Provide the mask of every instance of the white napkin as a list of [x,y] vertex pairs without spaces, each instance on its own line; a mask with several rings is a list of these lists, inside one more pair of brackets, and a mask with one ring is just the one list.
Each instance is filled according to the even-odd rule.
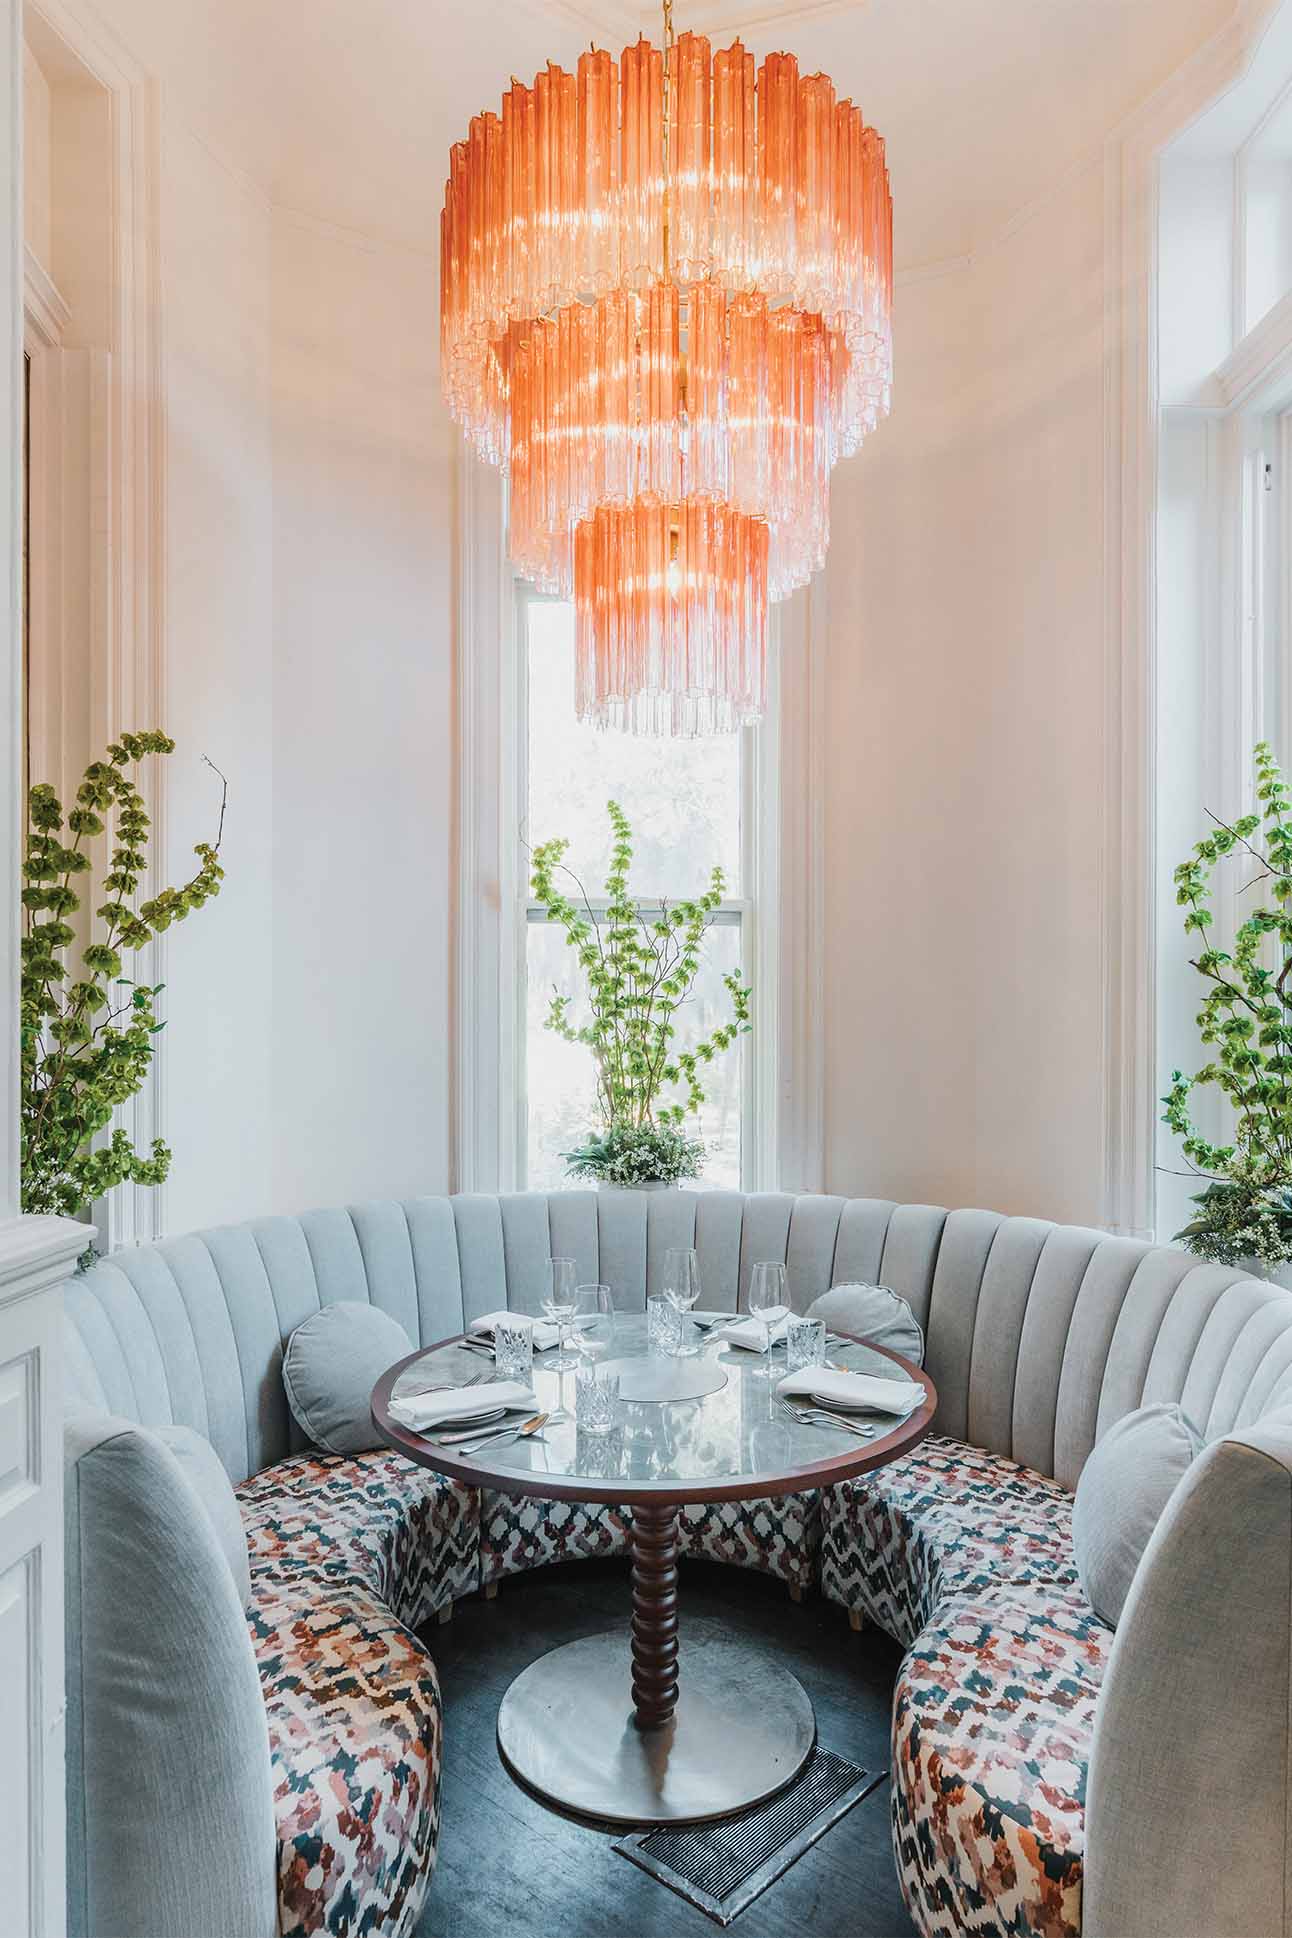
[[514,1410],[536,1411],[536,1395],[519,1381],[499,1381],[444,1389],[389,1401],[389,1412],[399,1423],[417,1432],[498,1407]]
[[857,1408],[899,1415],[909,1414],[925,1397],[926,1390],[920,1383],[904,1379],[892,1379],[821,1366],[804,1368],[784,1376],[777,1384],[778,1393],[807,1396],[841,1402]]
[[487,1315],[471,1323],[467,1330],[467,1338],[492,1339],[496,1323],[500,1320],[510,1320],[517,1324],[531,1326],[535,1351],[543,1351],[558,1345],[559,1335],[557,1326],[552,1322],[534,1319],[525,1314],[501,1310]]
[[793,1315],[791,1308],[784,1306],[773,1306],[761,1315],[737,1320],[728,1325],[713,1328],[706,1336],[710,1339],[720,1339],[744,1349],[761,1352],[768,1337],[773,1344],[782,1338]]

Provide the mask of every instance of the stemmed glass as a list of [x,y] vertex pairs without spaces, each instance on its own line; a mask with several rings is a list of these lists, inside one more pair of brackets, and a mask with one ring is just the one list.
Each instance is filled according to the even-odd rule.
[[550,1285],[541,1302],[542,1313],[558,1327],[558,1357],[545,1363],[550,1371],[565,1371],[578,1364],[577,1356],[565,1352],[567,1329],[576,1312],[576,1293],[577,1265],[575,1259],[552,1257],[550,1264]]
[[771,1376],[771,1323],[766,1314],[783,1311],[787,1304],[787,1273],[784,1264],[776,1262],[759,1262],[754,1265],[751,1274],[748,1299],[749,1311],[762,1325],[764,1343],[762,1349],[766,1361],[759,1370],[764,1376]]
[[680,1336],[676,1356],[692,1356],[698,1352],[700,1344],[687,1316],[699,1296],[700,1278],[697,1252],[693,1249],[670,1248],[665,1253],[664,1295],[680,1314]]

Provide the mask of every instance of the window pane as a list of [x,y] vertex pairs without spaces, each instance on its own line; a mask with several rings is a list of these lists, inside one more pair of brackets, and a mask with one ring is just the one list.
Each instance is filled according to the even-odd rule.
[[533,845],[560,835],[571,840],[567,860],[590,895],[601,895],[611,850],[605,803],[616,799],[628,817],[634,835],[633,890],[639,897],[682,896],[701,893],[715,864],[725,869],[727,895],[740,895],[740,736],[733,734],[679,741],[604,731],[577,722],[574,710],[574,618],[571,604],[525,598],[521,607],[528,640],[529,737],[528,750],[529,794],[526,837]]
[[[557,925],[535,922],[528,924],[527,1061],[528,1123],[527,1184],[530,1189],[549,1190],[569,1185],[561,1155],[575,1148],[595,1122],[595,1078],[591,1053],[585,1046],[568,1044],[543,1026],[554,990],[574,998],[569,1021],[578,1029],[588,1018],[587,999],[574,954]],[[709,1064],[705,1077],[706,1100],[699,1121],[688,1119],[687,1132],[703,1140],[707,1153],[700,1183],[711,1188],[740,1189],[740,1108],[742,1047],[738,1045]],[[702,965],[691,995],[678,1014],[678,1048],[698,1040],[730,1017],[730,999],[721,979],[739,964],[741,930],[738,924],[722,924],[709,929]]]

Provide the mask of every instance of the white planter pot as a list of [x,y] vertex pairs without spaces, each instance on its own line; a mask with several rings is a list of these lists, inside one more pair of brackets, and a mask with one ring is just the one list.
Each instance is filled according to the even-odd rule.
[[631,1185],[625,1185],[600,1179],[597,1183],[598,1192],[660,1192],[680,1189],[680,1181],[676,1180],[643,1182]]

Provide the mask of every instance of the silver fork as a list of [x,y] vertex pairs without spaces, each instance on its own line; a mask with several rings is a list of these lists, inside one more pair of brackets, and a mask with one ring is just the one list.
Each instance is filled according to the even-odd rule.
[[789,1417],[797,1421],[822,1426],[828,1426],[864,1439],[868,1439],[876,1435],[875,1425],[852,1421],[818,1408],[796,1408],[789,1401],[781,1400],[780,1404]]
[[401,1400],[414,1398],[441,1391],[446,1391],[475,1386],[492,1378],[491,1369],[486,1368],[464,1380],[439,1381],[413,1388],[402,1389],[399,1396]]

